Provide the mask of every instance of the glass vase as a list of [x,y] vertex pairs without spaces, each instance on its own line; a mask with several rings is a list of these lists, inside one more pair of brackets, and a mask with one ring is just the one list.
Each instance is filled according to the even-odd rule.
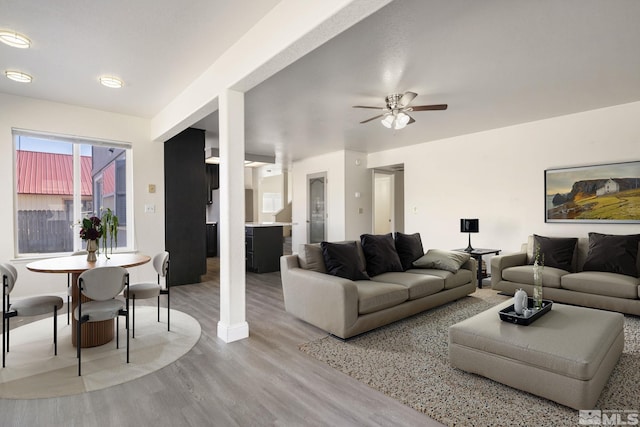
[[544,268],[536,263],[533,268],[534,276],[534,288],[533,292],[534,306],[535,309],[542,309],[542,269]]

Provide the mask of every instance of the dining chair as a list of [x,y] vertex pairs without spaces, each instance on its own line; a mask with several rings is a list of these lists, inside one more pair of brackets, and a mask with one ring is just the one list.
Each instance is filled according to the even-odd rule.
[[168,276],[169,262],[169,254],[166,250],[155,255],[152,260],[153,266],[157,273],[157,283],[151,282],[146,282],[131,284],[124,294],[126,299],[128,296],[132,301],[132,312],[133,316],[132,323],[132,335],[135,339],[135,305],[136,299],[145,299],[157,297],[158,322],[160,322],[160,295],[167,295],[167,330],[170,331],[170,288],[168,280],[165,280],[164,289],[161,284],[161,277],[165,278]]
[[[74,311],[74,318],[77,322],[76,333],[76,338],[78,365],[78,376],[81,376],[81,370],[82,324],[90,322],[98,322],[116,318],[116,348],[119,348],[119,316],[124,316],[126,320],[127,338],[126,360],[129,364],[129,299],[123,300],[116,298],[124,289],[129,287],[129,274],[125,268],[114,266],[105,266],[87,270],[80,274],[78,281],[80,295],[77,306]],[[83,302],[82,295],[92,300]]]
[[[71,283],[71,279],[72,275],[71,273],[67,273],[67,323],[69,326],[70,322],[70,316],[71,300],[70,300],[72,292]],[[71,256],[86,255],[88,252],[85,250],[80,250],[72,253]]]
[[6,353],[9,352],[10,336],[10,318],[21,316],[36,316],[46,314],[53,312],[53,329],[54,355],[57,355],[57,311],[63,307],[64,303],[62,297],[45,295],[19,299],[12,303],[10,299],[10,294],[14,288],[18,275],[17,271],[13,265],[8,263],[4,263],[0,265],[0,274],[2,275],[3,291],[3,350],[2,363],[3,369],[6,365]]

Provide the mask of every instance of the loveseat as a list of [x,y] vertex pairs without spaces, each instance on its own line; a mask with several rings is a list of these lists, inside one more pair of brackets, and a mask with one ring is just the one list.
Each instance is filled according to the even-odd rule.
[[[360,241],[354,241],[301,245],[297,254],[281,256],[281,275],[285,307],[287,312],[338,337],[345,339],[463,297],[474,292],[476,287],[476,262],[466,254],[447,251],[430,250],[424,253],[418,235],[405,235],[397,232],[395,240],[389,236],[362,235]],[[348,271],[336,271],[335,259],[331,258],[330,249],[339,251],[336,257]],[[411,238],[413,249],[409,250],[402,242],[406,243]],[[395,253],[399,253],[400,265],[398,265]],[[350,252],[346,257],[343,252]]]
[[536,253],[536,248],[546,247],[546,251],[538,250],[541,263],[543,254],[546,259],[542,274],[543,298],[558,302],[614,311],[636,315],[640,315],[640,280],[637,275],[640,270],[639,244],[640,235],[623,236],[589,233],[589,238],[558,238],[530,235],[526,244],[522,244],[521,252],[496,256],[491,259],[491,288],[512,295],[521,287],[531,296],[533,292],[533,263]]

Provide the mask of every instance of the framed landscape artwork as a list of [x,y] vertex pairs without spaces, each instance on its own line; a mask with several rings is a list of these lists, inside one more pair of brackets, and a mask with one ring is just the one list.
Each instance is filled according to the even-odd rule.
[[640,223],[640,161],[627,162],[545,170],[545,222],[602,223]]

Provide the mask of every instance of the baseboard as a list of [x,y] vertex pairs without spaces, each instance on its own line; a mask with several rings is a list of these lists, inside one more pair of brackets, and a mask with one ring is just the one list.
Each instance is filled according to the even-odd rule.
[[237,341],[243,339],[248,338],[249,334],[249,327],[247,322],[242,322],[231,326],[219,321],[217,328],[217,336],[227,343]]

